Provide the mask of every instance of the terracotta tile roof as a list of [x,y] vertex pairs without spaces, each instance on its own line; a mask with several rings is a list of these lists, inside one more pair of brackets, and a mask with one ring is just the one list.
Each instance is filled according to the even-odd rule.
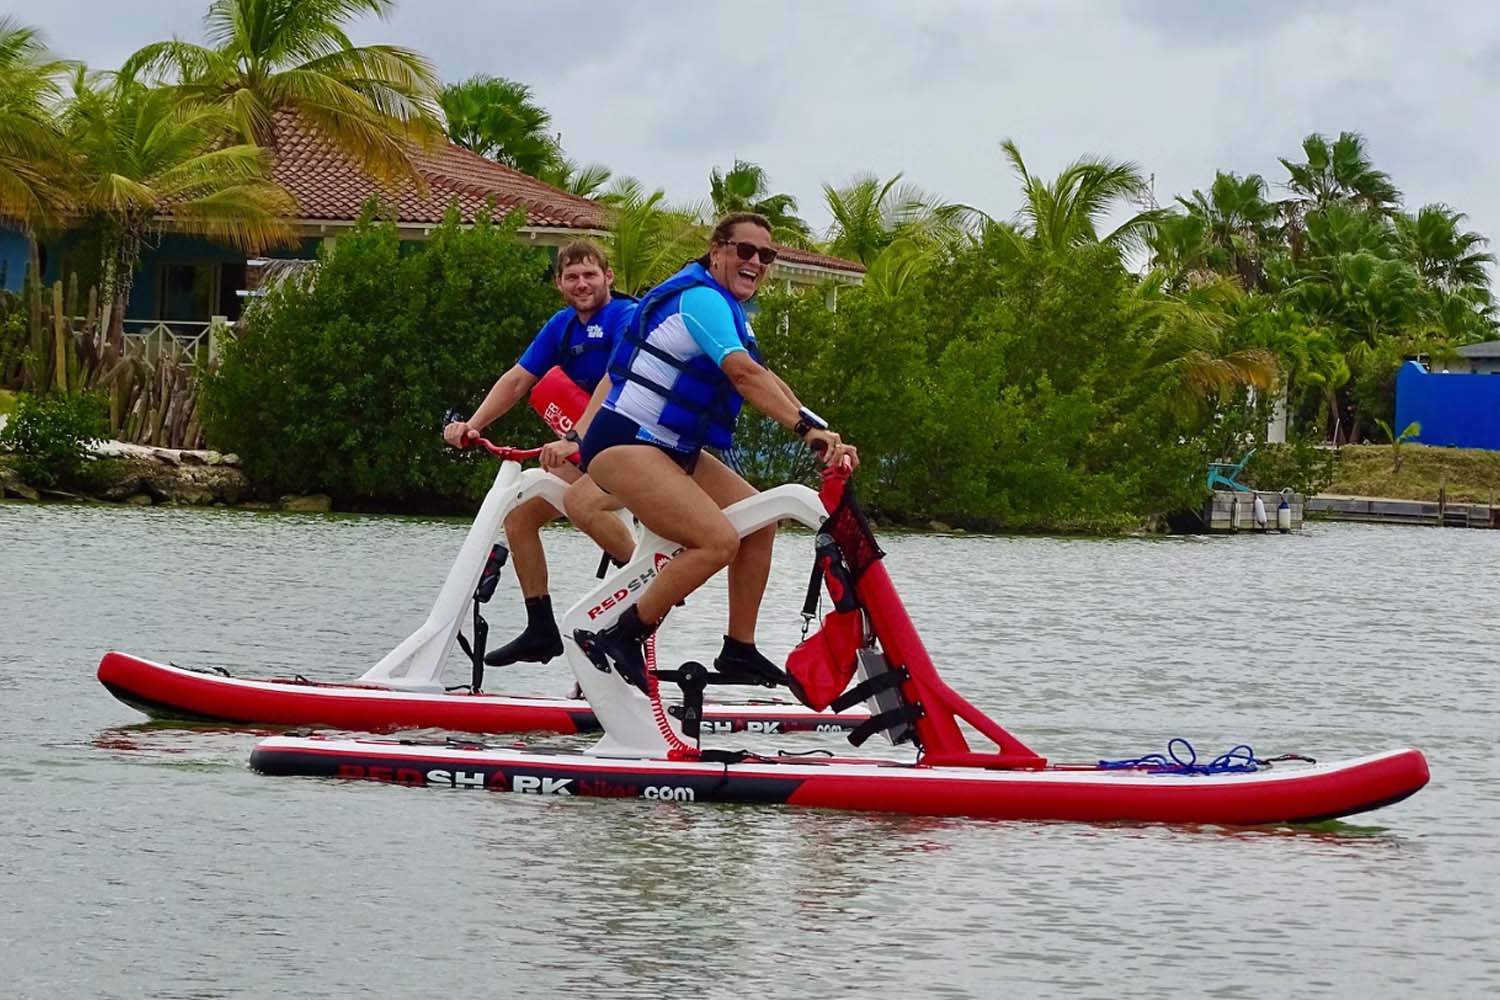
[[455,197],[466,223],[492,197],[499,214],[524,207],[530,226],[587,229],[606,229],[604,214],[599,205],[484,158],[451,143],[413,154],[414,163],[429,187],[425,195],[409,180],[386,189],[329,141],[312,130],[292,112],[277,112],[274,127],[275,180],[295,198],[301,218],[313,220],[354,220],[371,195],[394,208],[400,223],[438,223]]
[[[491,196],[500,214],[521,207],[526,209],[528,226],[600,230],[609,229],[609,212],[593,200],[576,196],[450,143],[413,154],[414,163],[429,187],[424,195],[410,180],[387,189],[329,141],[310,128],[291,111],[279,111],[274,118],[274,177],[296,200],[301,218],[316,221],[354,221],[370,196],[395,209],[399,223],[438,224],[452,200],[457,198],[463,220],[469,222]],[[861,275],[867,270],[862,264],[814,252],[779,246],[780,258],[790,264],[823,268]]]
[[778,259],[790,264],[819,267],[863,275],[868,269],[861,263],[806,250],[778,245]]

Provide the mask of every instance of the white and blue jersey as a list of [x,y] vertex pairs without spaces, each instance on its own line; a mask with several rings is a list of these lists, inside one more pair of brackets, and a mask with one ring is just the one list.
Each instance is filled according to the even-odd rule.
[[740,350],[760,362],[759,350],[741,304],[696,261],[645,294],[609,365],[611,388],[603,406],[640,425],[639,440],[683,452],[694,452],[706,445],[722,449],[730,446],[734,424],[743,400],[721,368],[724,359]]
[[517,363],[529,373],[539,378],[554,366],[561,366],[568,377],[590,394],[606,374],[611,356],[634,315],[636,303],[632,298],[616,294],[585,323],[580,321],[576,309],[570,306],[558,311],[544,325]]

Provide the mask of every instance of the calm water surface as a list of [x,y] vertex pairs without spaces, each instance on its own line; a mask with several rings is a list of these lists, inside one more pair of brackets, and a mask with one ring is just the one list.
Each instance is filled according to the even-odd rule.
[[[1154,752],[1178,734],[1213,754],[1246,740],[1262,755],[1292,751],[1330,758],[1411,744],[1428,752],[1434,782],[1412,799],[1345,825],[1290,831],[933,820],[765,808],[540,798],[259,777],[245,766],[255,733],[148,726],[96,684],[92,671],[106,648],[255,674],[353,678],[420,621],[467,526],[446,521],[0,504],[0,995],[19,998],[668,997],[977,996],[1476,997],[1500,994],[1497,738],[1500,666],[1492,629],[1500,602],[1500,533],[1315,524],[1296,537],[1123,540],[949,537],[887,537],[888,566],[947,679],[1047,757],[1076,760]],[[760,638],[778,656],[796,641],[810,539],[785,533]],[[663,642],[667,656],[713,655],[722,621],[721,590],[674,614]],[[555,594],[579,593],[596,556],[578,535],[561,529],[548,535]],[[560,694],[569,684],[554,666],[513,667],[492,689]],[[490,604],[493,634],[503,642],[524,618],[513,588]],[[829,737],[798,736],[778,744],[803,749]]]

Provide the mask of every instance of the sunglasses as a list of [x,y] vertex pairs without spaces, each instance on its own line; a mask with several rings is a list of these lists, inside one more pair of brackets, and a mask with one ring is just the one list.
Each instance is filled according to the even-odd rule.
[[769,265],[778,257],[778,250],[772,247],[761,247],[746,241],[736,242],[724,241],[722,245],[733,248],[739,260],[748,261],[753,257],[758,256],[760,263],[764,265]]

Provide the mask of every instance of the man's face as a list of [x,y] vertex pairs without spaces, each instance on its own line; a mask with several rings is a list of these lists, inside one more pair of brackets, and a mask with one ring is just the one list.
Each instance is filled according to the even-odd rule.
[[557,284],[566,302],[580,313],[592,314],[609,301],[613,275],[610,269],[601,267],[591,258],[566,265],[557,277]]

